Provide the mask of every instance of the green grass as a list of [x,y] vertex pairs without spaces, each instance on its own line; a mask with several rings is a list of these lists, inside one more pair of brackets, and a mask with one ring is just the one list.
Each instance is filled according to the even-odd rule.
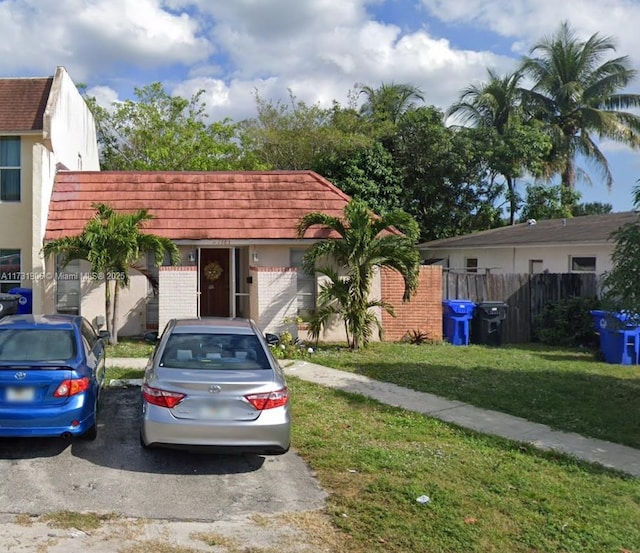
[[65,529],[76,529],[84,531],[88,531],[95,530],[105,523],[118,518],[115,513],[99,514],[91,512],[81,513],[65,510],[43,515],[42,519],[51,527]]
[[[516,443],[463,430],[418,414],[383,405],[364,397],[326,388],[290,377],[293,414],[293,445],[316,472],[322,486],[331,492],[327,509],[334,523],[343,534],[344,552],[515,553],[565,552],[569,553],[640,552],[640,484],[635,479]],[[430,504],[422,505],[415,500],[422,495],[430,496]]]
[[107,356],[113,358],[145,358],[150,356],[153,350],[155,344],[143,341],[143,340],[135,338],[120,338],[117,345],[107,345]]
[[374,343],[364,350],[355,353],[336,346],[320,347],[313,357],[314,362],[425,392],[518,416],[556,428],[640,448],[640,367],[607,364],[596,360],[592,352],[553,348],[537,345],[492,347],[480,346],[457,347],[446,344],[415,345],[395,343]]

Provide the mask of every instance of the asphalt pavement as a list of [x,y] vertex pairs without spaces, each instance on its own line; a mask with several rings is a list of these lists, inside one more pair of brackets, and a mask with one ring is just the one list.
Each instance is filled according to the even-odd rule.
[[[432,394],[419,392],[388,383],[373,380],[365,376],[338,370],[302,360],[282,361],[286,373],[322,385],[367,396],[387,404],[418,412],[472,430],[529,444],[542,450],[559,452],[587,462],[594,463],[640,477],[640,450],[606,441],[585,437],[578,434],[555,430],[545,425],[531,422],[519,417],[477,407],[458,401],[445,399]],[[146,365],[146,359],[113,359],[109,362],[114,366],[142,368]]]

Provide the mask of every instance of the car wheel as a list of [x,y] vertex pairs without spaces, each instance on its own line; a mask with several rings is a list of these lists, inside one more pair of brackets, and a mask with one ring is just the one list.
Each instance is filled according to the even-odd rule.
[[80,437],[82,440],[91,441],[95,440],[97,437],[97,426],[95,422],[88,430],[83,433]]

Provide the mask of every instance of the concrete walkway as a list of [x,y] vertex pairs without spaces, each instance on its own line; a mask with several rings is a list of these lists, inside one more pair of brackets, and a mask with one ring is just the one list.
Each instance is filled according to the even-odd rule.
[[[480,432],[530,444],[539,449],[560,452],[588,462],[619,470],[640,478],[640,450],[601,440],[586,438],[581,435],[553,430],[545,425],[530,422],[521,418],[489,410],[478,408],[462,402],[449,400],[428,393],[418,392],[389,383],[380,382],[361,375],[338,370],[303,361],[288,361],[283,364],[287,373],[310,382],[370,397],[384,403],[421,413],[437,419]],[[109,359],[107,365],[131,368],[144,368],[147,359]]]

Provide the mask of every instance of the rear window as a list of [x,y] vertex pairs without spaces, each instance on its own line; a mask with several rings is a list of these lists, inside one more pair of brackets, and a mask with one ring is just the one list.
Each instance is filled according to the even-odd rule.
[[255,335],[215,334],[170,334],[160,360],[160,366],[180,368],[205,369],[269,369],[270,366],[262,346]]
[[53,361],[73,359],[76,355],[76,348],[73,330],[53,329],[1,329],[0,334],[0,362],[10,361],[33,362]]

